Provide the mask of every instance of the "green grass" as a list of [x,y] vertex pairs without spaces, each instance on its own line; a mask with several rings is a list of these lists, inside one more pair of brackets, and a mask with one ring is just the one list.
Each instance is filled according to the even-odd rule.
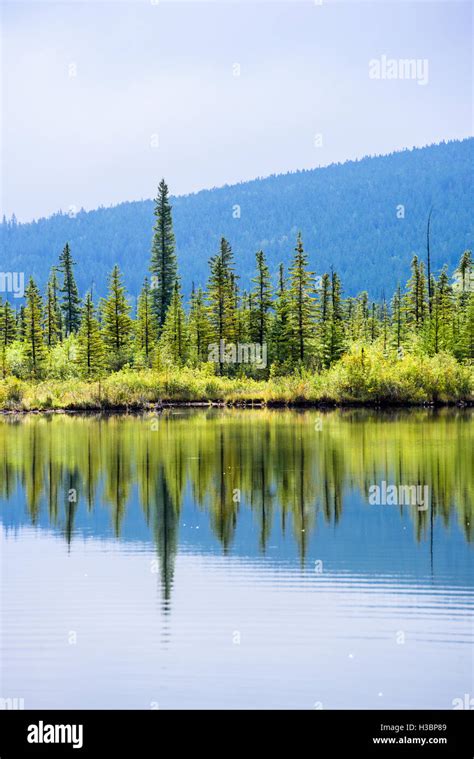
[[11,377],[0,382],[0,408],[4,410],[45,410],[50,409],[83,410],[87,409],[144,408],[160,400],[166,403],[217,402],[232,404],[259,402],[267,404],[329,403],[346,404],[407,404],[472,402],[474,398],[474,372],[472,366],[461,365],[450,355],[442,354],[432,357],[408,355],[399,360],[385,357],[381,351],[353,349],[329,370],[316,374],[311,372],[259,381],[245,377],[232,378],[209,375],[209,371],[187,368],[165,371],[123,369],[99,381],[88,382],[78,379],[27,381]]

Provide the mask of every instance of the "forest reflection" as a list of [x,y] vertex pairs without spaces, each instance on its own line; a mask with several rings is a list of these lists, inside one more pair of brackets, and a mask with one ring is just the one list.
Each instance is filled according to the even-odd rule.
[[[26,503],[28,519],[35,526],[40,514],[47,513],[50,526],[61,532],[69,544],[73,539],[78,508],[93,512],[101,503],[108,506],[113,534],[120,539],[123,521],[136,486],[144,519],[157,550],[165,586],[171,585],[184,492],[191,493],[195,505],[207,515],[212,531],[225,553],[230,550],[241,510],[250,508],[256,521],[261,552],[265,551],[274,530],[292,533],[303,564],[309,539],[316,527],[316,515],[337,527],[353,492],[358,492],[368,509],[390,508],[409,513],[416,541],[421,541],[436,518],[446,527],[456,519],[467,541],[472,541],[473,466],[472,411],[455,409],[382,412],[354,409],[329,411],[233,410],[173,410],[157,416],[117,416],[53,415],[3,416],[0,420],[0,498],[7,501],[19,493]],[[429,484],[431,492],[430,508],[424,512],[410,506],[369,507],[369,487],[383,480],[396,484]]]

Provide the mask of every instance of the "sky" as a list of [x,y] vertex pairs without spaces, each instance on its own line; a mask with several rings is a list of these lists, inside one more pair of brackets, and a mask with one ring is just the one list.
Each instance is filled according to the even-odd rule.
[[[173,195],[289,171],[463,137],[472,134],[472,10],[469,2],[416,0],[395,2],[269,1],[210,2],[175,0],[46,2],[42,0],[2,2],[1,97],[1,160],[0,213],[26,221],[62,210],[70,212],[155,196],[157,184],[164,175]],[[407,78],[399,60],[416,60],[418,67]]]

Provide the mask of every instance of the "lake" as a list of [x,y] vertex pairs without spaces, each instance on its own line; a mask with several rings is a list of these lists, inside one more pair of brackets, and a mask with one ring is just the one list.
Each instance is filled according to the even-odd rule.
[[[317,709],[453,708],[453,700],[473,693],[473,411],[460,409],[379,411],[352,409],[328,411],[173,409],[156,416],[15,415],[0,417],[0,524],[2,620],[0,697],[23,699],[25,708],[131,708],[135,709],[208,708]],[[403,487],[406,493],[429,493],[428,502],[400,502]],[[395,491],[396,504],[380,494]]]

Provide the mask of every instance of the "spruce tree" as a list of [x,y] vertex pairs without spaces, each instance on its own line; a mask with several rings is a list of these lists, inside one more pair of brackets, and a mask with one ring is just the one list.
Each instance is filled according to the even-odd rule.
[[152,246],[150,270],[152,276],[151,287],[153,298],[153,312],[156,322],[159,336],[165,322],[166,314],[172,298],[175,281],[177,274],[177,264],[175,252],[175,240],[172,219],[172,207],[169,201],[169,190],[163,178],[159,185],[155,203],[154,214],[156,218]]
[[318,293],[317,326],[316,330],[317,342],[318,364],[320,368],[329,366],[331,362],[331,282],[329,275],[325,272],[321,278],[321,286]]
[[270,311],[272,304],[272,289],[270,273],[266,262],[264,253],[261,250],[256,253],[256,259],[257,271],[255,277],[251,280],[254,284],[254,288],[252,292],[252,317],[250,321],[251,331],[251,338],[253,342],[263,345],[267,339]]
[[291,337],[290,304],[289,293],[286,284],[283,264],[279,265],[279,275],[277,295],[274,305],[275,314],[272,325],[272,357],[279,372],[287,372],[290,368],[289,364],[291,357]]
[[2,371],[2,376],[5,378],[7,371],[7,366],[6,355],[8,346],[15,340],[16,334],[16,324],[14,312],[9,302],[2,303],[2,299],[0,297],[0,356]]
[[189,352],[189,335],[186,315],[183,307],[179,276],[175,281],[173,293],[170,305],[168,309],[160,340],[160,351],[164,360],[169,362],[175,366],[183,366],[188,358]]
[[401,350],[405,339],[405,315],[403,305],[403,298],[400,285],[399,284],[393,297],[391,309],[392,313],[392,343],[399,354]]
[[308,257],[304,250],[300,232],[297,238],[294,258],[290,271],[290,286],[289,290],[290,302],[290,317],[292,328],[292,350],[294,360],[302,365],[308,363],[312,345],[314,341],[315,314],[314,287],[314,273],[308,270]]
[[0,297],[0,345],[6,348],[16,339],[16,325],[15,314],[10,304],[7,300],[3,304]]
[[102,337],[99,323],[95,315],[95,310],[92,298],[91,293],[87,293],[82,312],[81,322],[77,337],[77,355],[76,362],[82,376],[89,379],[103,375],[106,362],[105,355],[105,349]]
[[24,311],[24,340],[25,348],[31,374],[34,378],[38,378],[41,374],[46,356],[46,351],[42,327],[44,319],[43,308],[43,304],[40,292],[34,280],[31,276],[25,291],[26,304]]
[[330,363],[337,361],[342,355],[344,348],[344,318],[342,298],[342,289],[339,277],[335,271],[332,271],[331,280],[331,298],[330,321],[330,330],[329,359]]
[[73,269],[74,263],[68,243],[67,242],[59,259],[59,270],[63,276],[63,282],[60,291],[62,296],[61,305],[61,310],[63,314],[64,324],[64,331],[66,337],[72,333],[77,332],[81,319],[81,304],[75,279]]
[[136,341],[138,350],[142,352],[145,360],[145,364],[149,367],[152,352],[155,344],[155,331],[153,327],[153,301],[148,278],[145,277],[144,283],[138,299],[137,308],[136,333]]
[[[220,349],[221,341],[234,343],[236,323],[235,317],[236,305],[235,281],[233,269],[233,255],[230,245],[225,238],[221,238],[220,249],[219,253],[210,259],[210,274],[207,291],[209,306],[209,316],[211,324],[213,342],[218,346],[220,358]],[[223,362],[219,359],[219,373],[222,374],[224,370]]]
[[52,347],[61,340],[61,312],[58,299],[58,283],[55,269],[53,269],[50,276],[47,287],[45,310],[45,334],[48,347]]
[[466,250],[463,254],[457,268],[454,273],[453,291],[455,296],[455,318],[454,353],[459,360],[463,360],[472,358],[472,304],[474,296],[474,275],[472,261],[472,255],[470,250]]
[[431,345],[434,353],[453,350],[453,332],[452,328],[453,314],[453,292],[449,280],[446,267],[443,267],[438,279],[432,289],[432,300],[431,323],[430,333],[431,335]]
[[131,308],[127,298],[119,267],[115,265],[109,277],[109,291],[106,299],[102,299],[101,306],[103,339],[108,350],[108,359],[111,368],[115,370],[120,368],[128,361],[132,329],[132,321],[130,317]]
[[201,287],[197,291],[193,291],[191,298],[189,321],[190,345],[191,357],[194,363],[199,364],[208,360],[209,350],[209,345],[211,341],[211,333],[212,329],[208,314],[208,308],[205,301],[205,296]]

